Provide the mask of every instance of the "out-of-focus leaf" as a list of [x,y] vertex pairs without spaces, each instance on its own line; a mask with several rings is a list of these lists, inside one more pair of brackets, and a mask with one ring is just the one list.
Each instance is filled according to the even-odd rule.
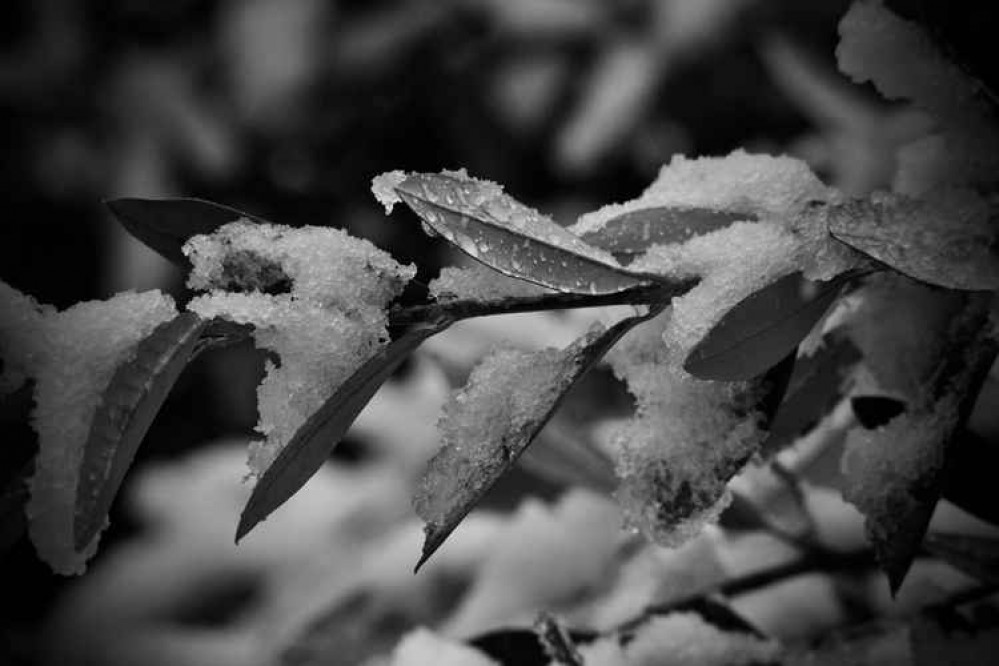
[[615,293],[662,279],[658,277],[630,272],[556,223],[499,191],[495,185],[438,174],[416,174],[396,185],[396,191],[405,203],[431,228],[473,258],[505,274],[563,292],[597,295]]
[[851,396],[851,407],[858,421],[864,428],[873,429],[886,424],[894,418],[904,413],[906,409],[906,402],[889,396],[867,395]]
[[92,421],[79,470],[74,514],[74,543],[78,550],[84,549],[101,529],[111,505],[146,433],[190,358],[206,322],[193,313],[185,312],[158,327],[137,345],[134,356],[115,371]]
[[979,536],[934,532],[927,535],[923,545],[933,555],[942,559],[958,569],[984,582],[999,583],[999,539]]
[[785,397],[769,427],[769,434],[760,451],[764,457],[772,456],[794,441],[797,437],[806,432],[828,414],[843,397],[843,382],[848,373],[863,356],[847,336],[832,335],[825,338],[822,345],[811,354],[797,358]]
[[959,435],[954,443],[952,455],[948,461],[942,496],[962,509],[985,521],[999,526],[999,494],[995,482],[996,470],[999,470],[999,442],[986,440],[975,433],[966,430]]
[[549,658],[552,662],[561,666],[583,666],[583,661],[569,632],[555,617],[546,612],[542,612],[535,621],[534,628],[540,642]]
[[[504,666],[548,666],[552,662],[536,632],[528,629],[512,628],[493,631],[478,636],[470,640],[469,644]],[[577,645],[594,641],[599,636],[595,633],[587,631],[569,630],[568,635],[571,641]]]
[[588,244],[612,253],[620,262],[629,261],[643,254],[653,245],[683,243],[691,238],[725,228],[739,220],[755,221],[756,216],[750,213],[741,213],[703,208],[656,207],[628,212],[606,221],[599,229],[585,233],[580,236]]
[[858,200],[828,207],[828,225],[831,234],[839,240],[906,275],[928,283],[953,289],[970,290],[994,290],[999,288],[999,255],[996,251],[997,239],[989,203],[975,196],[954,194],[929,200],[913,199],[896,195],[883,195],[870,200]]
[[672,612],[692,612],[697,614],[706,622],[724,632],[745,633],[760,638],[766,638],[765,634],[743,617],[737,613],[727,604],[720,600],[709,597],[698,597],[677,605]]
[[775,365],[800,343],[816,323],[820,320],[851,276],[846,273],[826,282],[812,284],[811,290],[800,273],[793,273],[778,280],[743,300],[731,309],[692,350],[685,361],[684,368],[694,376],[704,379],[729,381],[746,380],[758,376]]
[[304,666],[361,664],[379,654],[389,652],[403,634],[416,626],[418,620],[409,613],[391,598],[364,590],[360,590],[339,600],[336,605],[321,612],[311,619],[297,636],[281,651],[280,666]]
[[380,387],[423,341],[447,327],[451,320],[414,326],[369,359],[335,391],[331,397],[302,425],[257,482],[241,515],[236,535],[237,542],[298,491],[325,463],[333,449]]
[[[427,561],[498,479],[512,466],[541,430],[569,391],[627,331],[661,311],[661,306],[642,316],[629,317],[604,330],[593,330],[562,351],[524,352],[517,362],[499,366],[493,363],[484,387],[475,371],[468,387],[446,406],[440,429],[446,434],[444,445],[430,460],[414,502],[417,512],[425,521],[425,543],[417,568]],[[448,441],[472,436],[478,441]]]
[[194,235],[209,234],[227,223],[246,218],[259,223],[268,223],[264,219],[223,205],[204,200],[187,198],[161,199],[122,198],[105,201],[107,206],[118,220],[133,236],[170,261],[188,270],[192,266],[180,248]]
[[611,493],[617,485],[613,461],[590,441],[586,432],[571,428],[556,417],[548,426],[534,444],[525,451],[520,459],[520,465],[532,472],[547,479],[569,485],[588,487],[598,492]]

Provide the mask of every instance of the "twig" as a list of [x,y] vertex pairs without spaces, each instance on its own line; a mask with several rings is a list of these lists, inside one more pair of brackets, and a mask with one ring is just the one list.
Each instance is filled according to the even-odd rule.
[[697,284],[697,280],[685,280],[678,282],[644,284],[638,287],[611,294],[598,295],[555,292],[533,296],[504,298],[492,301],[481,301],[473,299],[464,299],[392,308],[389,313],[390,326],[406,326],[421,322],[443,319],[454,321],[485,316],[552,310],[596,307],[612,305],[646,305],[666,302],[689,291]]
[[618,626],[618,632],[631,632],[647,621],[650,616],[663,615],[680,610],[702,598],[714,595],[732,597],[758,590],[800,575],[818,572],[828,573],[850,571],[866,570],[875,566],[873,551],[867,549],[846,553],[841,553],[820,549],[813,549],[799,559],[728,580],[712,588],[661,604],[655,604],[648,606],[636,617]]

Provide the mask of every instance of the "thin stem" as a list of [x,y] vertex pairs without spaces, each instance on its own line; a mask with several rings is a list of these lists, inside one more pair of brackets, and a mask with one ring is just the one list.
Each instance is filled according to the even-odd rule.
[[389,314],[390,326],[405,326],[427,321],[449,320],[453,322],[474,317],[564,309],[584,308],[614,305],[648,305],[667,302],[677,296],[684,294],[697,284],[697,280],[685,280],[678,282],[659,282],[643,285],[616,293],[598,295],[556,292],[524,297],[513,297],[490,301],[481,301],[473,299],[465,299],[393,308]]

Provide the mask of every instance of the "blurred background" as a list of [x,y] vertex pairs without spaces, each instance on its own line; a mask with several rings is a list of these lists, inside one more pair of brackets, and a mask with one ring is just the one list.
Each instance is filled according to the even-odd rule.
[[[0,279],[46,303],[62,307],[129,289],[162,288],[182,300],[184,275],[118,228],[101,203],[105,198],[191,196],[217,201],[284,224],[340,226],[392,252],[402,262],[418,261],[423,283],[456,259],[439,241],[426,238],[408,210],[386,217],[369,192],[371,177],[388,170],[427,171],[464,167],[473,175],[502,183],[512,195],[568,224],[581,212],[638,195],[673,154],[722,155],[735,148],[800,156],[830,183],[855,194],[886,186],[891,178],[894,148],[922,129],[917,118],[843,79],[835,70],[836,23],[849,4],[844,0],[337,0],[9,0],[0,5],[0,212]],[[224,459],[216,442],[246,439],[256,421],[254,392],[263,364],[251,347],[235,347],[203,356],[187,370],[140,450],[135,470],[182,464],[198,452],[216,451],[181,477],[193,485]],[[498,330],[473,329],[436,345],[434,364],[419,357],[389,386],[378,416],[369,416],[338,450],[338,470],[357,469],[348,486],[375,473],[369,459],[389,456],[408,473],[433,450],[436,409],[477,353],[502,337],[526,337],[523,326],[497,324]],[[32,663],[39,657],[38,628],[53,622],[54,609],[72,606],[75,582],[53,577],[35,558],[27,539],[19,539],[6,551],[0,571],[0,663]],[[912,2],[892,3],[900,11],[930,27],[945,49],[989,81],[986,25],[968,3]],[[115,553],[113,546],[148,534],[159,471],[129,481],[132,504],[120,500],[95,568]],[[0,458],[5,474],[31,457],[34,436],[27,424],[5,413]],[[506,495],[525,489],[550,499],[563,493],[564,485],[527,472]],[[372,491],[351,487],[355,498],[374,492],[388,522],[398,521],[399,489]],[[219,608],[239,607],[253,587],[233,583],[220,593]],[[545,344],[562,343],[577,328],[570,318],[550,321]],[[202,607],[187,626],[219,628],[233,621]],[[203,503],[171,509],[188,517],[229,501],[205,491]],[[415,546],[398,561],[407,576]]]

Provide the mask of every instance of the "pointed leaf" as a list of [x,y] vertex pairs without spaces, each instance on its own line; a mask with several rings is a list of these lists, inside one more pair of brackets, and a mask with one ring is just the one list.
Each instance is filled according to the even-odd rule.
[[158,327],[136,347],[134,357],[116,370],[96,412],[84,448],[76,494],[74,525],[74,541],[77,549],[85,549],[102,527],[113,500],[149,427],[191,357],[206,322],[193,313],[185,312]]
[[787,393],[769,427],[769,434],[761,449],[761,454],[767,459],[792,443],[796,438],[810,430],[835,407],[844,396],[844,381],[852,369],[862,358],[861,353],[848,337],[840,335],[828,335],[815,353],[798,357],[788,386]]
[[959,290],[994,290],[999,288],[999,254],[996,250],[997,238],[990,204],[983,199],[967,194],[949,194],[926,200],[885,194],[874,200],[857,200],[828,208],[828,225],[831,234],[839,240],[906,275],[931,284]]
[[160,199],[122,198],[104,202],[122,225],[136,238],[173,263],[184,268],[190,268],[190,262],[180,249],[194,235],[209,234],[225,224],[244,218],[260,223],[268,223],[264,219],[223,205],[204,200],[190,198]]
[[548,421],[568,392],[629,329],[659,313],[660,307],[645,315],[627,318],[608,329],[591,331],[564,350],[549,349],[537,352],[506,350],[495,353],[475,368],[467,386],[446,404],[440,427],[444,444],[429,462],[414,503],[417,512],[425,521],[426,538],[417,569],[431,556],[500,477],[510,469]]
[[794,273],[778,280],[743,300],[730,310],[692,350],[684,363],[684,368],[693,375],[702,379],[730,381],[746,380],[757,376],[774,366],[800,343],[833,303],[851,276],[846,273],[826,282],[813,282],[804,280],[800,273]]
[[655,281],[660,278],[631,272],[617,265],[612,256],[585,243],[569,231],[503,193],[492,183],[435,174],[416,174],[396,185],[397,194],[431,228],[473,258],[502,273],[563,292],[589,294],[615,293]]
[[923,546],[933,555],[942,559],[963,572],[986,583],[999,583],[999,539],[980,536],[934,532],[927,535]]
[[447,327],[450,321],[414,326],[370,358],[302,425],[257,482],[242,512],[236,535],[237,542],[299,490],[327,461],[332,451],[380,387],[423,341]]
[[844,472],[844,498],[855,505],[864,514],[866,531],[880,566],[886,574],[893,594],[897,592],[921,547],[929,522],[942,491],[944,477],[956,435],[962,429],[984,379],[996,356],[996,344],[990,340],[988,330],[989,294],[951,293],[965,304],[956,314],[941,340],[935,341],[929,348],[936,357],[925,391],[934,401],[917,407],[876,430],[853,429],[848,435],[841,465]]
[[620,262],[629,261],[643,254],[653,245],[683,243],[691,238],[725,228],[737,221],[756,221],[756,216],[752,214],[702,208],[657,207],[626,212],[603,223],[600,228],[581,234],[580,238],[592,246],[611,252]]

